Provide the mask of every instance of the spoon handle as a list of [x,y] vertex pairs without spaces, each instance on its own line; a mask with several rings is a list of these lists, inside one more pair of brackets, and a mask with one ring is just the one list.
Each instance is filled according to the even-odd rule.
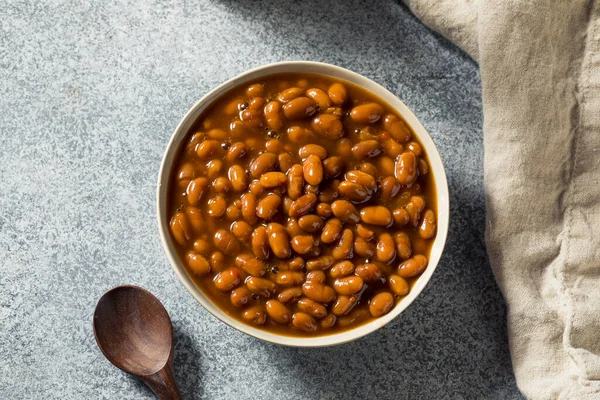
[[160,400],[181,400],[182,398],[175,380],[173,366],[171,363],[167,363],[167,365],[161,370],[151,375],[142,378],[144,382],[148,385]]

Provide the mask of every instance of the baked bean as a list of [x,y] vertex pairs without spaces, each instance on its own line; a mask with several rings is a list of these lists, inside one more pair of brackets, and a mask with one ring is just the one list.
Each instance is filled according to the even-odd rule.
[[214,283],[218,290],[224,292],[228,292],[235,288],[241,281],[241,273],[239,269],[232,267],[220,272],[215,276]]
[[249,191],[256,196],[259,196],[263,194],[266,190],[260,183],[261,182],[257,179],[256,179],[249,183]]
[[306,95],[314,101],[321,110],[325,110],[331,106],[331,102],[329,96],[323,90],[316,88],[311,88],[306,91]]
[[267,225],[267,229],[269,244],[274,255],[279,258],[284,259],[291,255],[291,248],[289,240],[287,233],[285,229],[281,224],[275,223],[271,223]]
[[281,286],[285,287],[300,286],[304,281],[304,274],[300,272],[294,271],[285,271],[278,273],[275,279],[276,283]]
[[207,214],[214,218],[221,218],[225,213],[227,206],[226,200],[222,196],[218,195],[210,199],[209,199],[207,204],[208,208]]
[[313,210],[317,202],[317,196],[312,193],[307,193],[296,200],[292,203],[289,214],[292,217],[300,217],[308,213]]
[[287,266],[289,270],[294,271],[299,271],[303,269],[305,265],[305,260],[301,257],[295,257],[287,262]]
[[358,143],[352,147],[352,154],[358,159],[363,159],[375,157],[381,154],[382,151],[379,142],[375,140],[367,140]]
[[306,118],[312,116],[316,111],[316,106],[315,102],[311,99],[307,97],[298,97],[283,105],[282,109],[285,117],[289,120],[297,120]]
[[202,159],[209,159],[219,152],[221,148],[219,142],[216,140],[209,139],[211,140],[206,140],[198,144],[196,152],[197,156]]
[[319,203],[316,208],[315,211],[319,216],[323,218],[327,218],[331,216],[332,214],[331,206],[329,204],[325,203]]
[[386,177],[387,176],[394,176],[395,174],[395,164],[394,160],[390,157],[386,156],[381,156],[376,161],[380,176]]
[[375,191],[377,188],[377,184],[375,179],[372,175],[362,171],[355,170],[351,170],[346,173],[345,177],[347,181],[353,182],[360,185],[364,187],[371,192]]
[[316,320],[310,315],[306,313],[302,312],[298,312],[293,314],[292,321],[292,326],[298,329],[302,330],[306,332],[314,332],[317,328]]
[[368,162],[363,162],[358,166],[358,170],[374,177],[378,176],[378,171],[376,167],[372,163]]
[[320,323],[321,328],[324,329],[328,329],[332,327],[336,322],[337,319],[335,315],[333,314],[329,314],[323,318]]
[[419,196],[412,196],[409,201],[404,207],[408,214],[410,218],[410,222],[414,227],[418,226],[421,214],[425,207],[425,202],[423,198]]
[[367,190],[363,185],[354,182],[346,181],[342,181],[338,187],[338,192],[349,200],[356,203],[361,203],[366,201],[370,199],[370,196]]
[[250,127],[243,121],[239,120],[235,120],[230,123],[229,128],[231,136],[235,138],[242,138],[247,137],[247,135],[251,132]]
[[370,300],[369,305],[369,310],[372,316],[379,317],[386,314],[390,311],[394,304],[394,300],[392,294],[388,292],[381,292],[376,295]]
[[340,117],[334,114],[318,114],[313,120],[311,126],[314,131],[318,134],[324,137],[329,139],[334,140],[341,138],[344,134],[344,128]]
[[326,158],[323,162],[324,177],[328,179],[337,177],[342,171],[343,167],[343,162],[341,158],[336,156]]
[[320,270],[314,270],[316,271],[311,271],[307,273],[305,281],[308,282],[321,283],[325,283],[327,279],[327,278],[324,272]]
[[256,215],[260,218],[268,220],[273,218],[276,215],[281,204],[281,199],[278,195],[274,194],[269,194],[259,201],[256,211]]
[[410,287],[407,281],[403,278],[395,274],[391,274],[388,278],[389,287],[396,295],[403,296],[409,293]]
[[241,286],[231,291],[230,296],[230,300],[232,304],[236,307],[241,307],[247,304],[250,299],[252,294],[246,286]]
[[293,199],[297,199],[303,194],[304,180],[303,167],[299,164],[295,164],[289,169],[287,177],[287,190],[289,197]]
[[227,150],[226,159],[226,160],[230,162],[234,162],[239,159],[243,158],[246,155],[247,151],[246,145],[242,142],[237,142],[232,144],[230,148]]
[[419,175],[424,175],[428,173],[429,168],[427,162],[423,159],[419,159],[418,165],[418,169]]
[[422,154],[422,150],[420,144],[414,141],[412,141],[407,144],[407,148],[418,157]]
[[208,186],[208,180],[203,177],[199,177],[190,181],[187,187],[186,191],[188,203],[193,206],[197,205],[200,200],[205,192]]
[[189,268],[195,275],[202,276],[207,275],[210,271],[210,265],[206,258],[200,254],[194,251],[191,251],[186,254],[186,258],[187,264]]
[[426,210],[423,217],[421,224],[419,228],[419,233],[420,237],[424,239],[428,239],[432,238],[435,234],[436,230],[436,226],[435,215],[432,210]]
[[282,185],[287,182],[287,178],[285,174],[281,172],[277,172],[273,171],[274,172],[268,172],[263,174],[260,178],[260,182],[263,187],[268,188],[273,188]]
[[231,221],[235,221],[242,217],[241,211],[240,207],[237,206],[232,204],[233,205],[228,206],[225,214],[227,219]]
[[365,240],[369,241],[373,239],[375,235],[375,234],[372,230],[361,224],[357,224],[356,227],[356,234]]
[[283,151],[283,146],[282,142],[278,139],[270,139],[272,140],[268,140],[265,144],[265,149],[267,152],[280,153]]
[[265,152],[252,160],[249,166],[250,171],[253,177],[260,178],[264,174],[275,169],[277,164],[278,159],[277,155],[271,152]]
[[307,157],[303,164],[303,172],[304,178],[309,184],[314,185],[319,185],[323,179],[323,168],[321,160],[317,155],[311,155]]
[[240,104],[244,102],[245,101],[241,98],[236,98],[231,101],[225,105],[224,110],[225,114],[231,116],[237,114],[239,110]]
[[338,240],[341,236],[343,225],[339,218],[331,218],[326,222],[321,234],[321,241],[328,244]]
[[342,235],[338,242],[332,251],[332,254],[335,259],[340,260],[353,257],[353,248],[354,236],[352,230],[346,228],[342,233]]
[[370,124],[377,122],[382,116],[384,112],[383,107],[376,103],[369,103],[356,106],[352,109],[350,113],[350,117],[357,123]]
[[392,216],[390,212],[386,207],[382,206],[369,206],[363,208],[360,212],[361,219],[364,223],[381,226],[389,226],[392,222]]
[[401,186],[400,184],[394,176],[388,176],[381,181],[381,186],[380,195],[382,199],[388,201],[395,197],[400,192]]
[[286,223],[285,227],[286,231],[290,237],[301,236],[306,234],[306,232],[300,228],[298,224],[298,220],[294,218],[289,218]]
[[414,277],[422,273],[426,269],[428,262],[427,258],[422,255],[416,255],[406,260],[400,264],[397,270],[398,275],[404,278],[409,278]]
[[205,222],[201,212],[198,208],[189,206],[185,207],[184,211],[187,220],[192,228],[194,232],[201,232],[203,228]]
[[332,114],[337,116],[340,117],[343,115],[343,111],[341,107],[330,107],[323,111],[324,114]]
[[235,259],[235,263],[238,268],[240,268],[248,274],[254,276],[259,277],[265,274],[267,269],[265,264],[260,260],[249,253],[243,253],[238,255]]
[[321,146],[316,144],[309,144],[304,146],[299,149],[298,154],[303,160],[307,158],[311,155],[315,155],[323,161],[327,156],[327,150]]
[[248,288],[252,293],[264,298],[268,298],[275,294],[277,290],[277,287],[275,283],[267,279],[258,277],[251,276],[246,279],[245,283]]
[[290,322],[292,317],[292,313],[285,305],[280,302],[276,300],[268,300],[265,304],[267,313],[270,318],[276,322],[282,324],[286,324]]
[[238,192],[246,190],[248,186],[248,177],[246,173],[243,168],[239,165],[234,165],[229,168],[228,177],[231,182],[232,187],[234,191],[238,191]]
[[204,140],[204,133],[200,132],[196,132],[198,133],[193,134],[189,141],[188,142],[185,147],[185,155],[190,156],[195,156],[196,154],[196,149],[198,144]]
[[286,152],[287,153],[283,153],[279,154],[278,159],[279,167],[281,172],[286,173],[287,173],[290,168],[294,165],[294,161],[292,155]]
[[295,287],[293,288],[288,288],[281,291],[277,297],[279,301],[285,304],[290,303],[296,301],[298,301],[303,295],[301,287]]
[[397,141],[401,143],[408,142],[411,137],[411,133],[405,123],[393,114],[387,114],[383,121],[383,126],[386,131]]
[[323,228],[324,223],[322,218],[317,215],[312,214],[308,214],[303,216],[298,219],[298,225],[304,230],[310,233],[315,233],[319,231]]
[[241,196],[242,204],[241,209],[242,215],[246,221],[250,224],[254,224],[259,220],[256,214],[257,204],[257,199],[255,195],[251,193],[246,193]]
[[396,250],[399,258],[403,260],[407,259],[412,255],[412,249],[411,242],[409,237],[406,233],[402,232],[397,232],[393,238],[396,246]]
[[232,188],[232,187],[231,183],[227,177],[218,177],[213,181],[212,186],[213,190],[218,193],[224,194],[229,192]]
[[379,237],[379,240],[377,244],[377,250],[376,252],[377,256],[377,260],[386,263],[394,258],[396,253],[395,244],[394,240],[390,234],[386,233],[382,233]]
[[302,127],[298,126],[295,126],[288,128],[287,133],[289,140],[294,143],[298,144],[302,143],[306,143],[312,140],[314,135],[311,131]]
[[358,276],[363,279],[364,282],[369,283],[381,282],[386,281],[382,274],[379,268],[376,264],[372,263],[365,263],[367,264],[362,264],[356,267],[354,273]]
[[284,90],[276,96],[276,99],[281,103],[287,103],[294,99],[295,99],[303,95],[304,95],[304,90],[298,87],[292,87],[285,90]]
[[312,235],[300,235],[298,236],[294,236],[291,241],[291,246],[294,251],[299,254],[305,254],[311,251],[315,244]]
[[299,310],[308,314],[318,319],[323,318],[327,315],[327,309],[323,305],[316,302],[310,299],[306,298],[301,298],[297,304]]
[[256,84],[250,85],[246,90],[246,95],[251,98],[254,97],[259,97],[263,96],[264,90],[264,85],[260,84]]
[[250,240],[253,230],[250,224],[244,221],[235,221],[231,226],[231,231],[237,239],[241,240],[246,242]]
[[211,246],[206,240],[202,239],[198,239],[193,243],[193,247],[196,252],[204,256],[208,256],[210,252],[211,248]]
[[360,237],[356,237],[354,241],[354,253],[359,256],[367,258],[371,258],[375,255],[376,251],[375,247],[364,239]]
[[417,176],[417,157],[410,151],[406,151],[399,156],[395,163],[395,171],[394,175],[401,184],[407,186],[412,184],[416,180]]
[[346,223],[351,223],[355,224],[359,222],[360,218],[357,210],[353,204],[346,200],[336,200],[331,204],[332,211],[335,217]]
[[332,266],[329,272],[330,276],[335,279],[343,277],[350,275],[354,272],[354,264],[350,261],[342,261]]
[[348,98],[348,94],[345,86],[340,83],[334,83],[329,87],[328,91],[328,95],[332,103],[337,106],[342,106],[346,102]]
[[352,143],[349,139],[345,138],[344,138],[337,141],[336,150],[337,155],[344,159],[346,159],[352,156]]
[[226,254],[232,254],[237,253],[240,249],[239,243],[233,234],[226,230],[220,228],[214,235],[214,243],[217,248]]
[[251,128],[256,129],[260,129],[263,125],[262,116],[264,111],[261,109],[249,107],[249,108],[245,110],[240,113],[240,118],[245,124]]
[[382,144],[383,148],[386,154],[393,158],[395,158],[401,154],[404,150],[404,147],[392,138],[388,138],[384,140],[383,139]]
[[348,276],[346,277],[339,278],[334,281],[334,288],[336,292],[342,295],[347,295],[345,296],[353,295],[358,293],[362,290],[363,286],[363,281],[360,277],[356,276]]
[[207,163],[207,167],[205,175],[210,179],[215,179],[221,172],[223,168],[223,162],[219,159],[215,159],[213,160],[212,160]]
[[330,186],[325,187],[318,195],[318,199],[320,202],[329,203],[333,201],[339,197],[339,192],[338,194],[337,187],[338,187],[340,182],[337,180],[333,180],[335,181],[332,181]]
[[249,309],[244,310],[242,314],[242,318],[247,322],[256,325],[261,325],[265,323],[267,315],[264,309],[261,305],[257,305],[247,308]]
[[225,260],[225,257],[223,253],[219,251],[216,251],[211,254],[209,262],[211,266],[211,270],[215,271],[219,271],[223,270],[223,264]]
[[210,130],[206,133],[206,137],[207,135],[209,139],[212,139],[220,141],[227,139],[227,132],[226,132],[222,129],[215,128]]
[[328,268],[334,263],[335,259],[331,256],[325,255],[326,256],[321,256],[317,258],[309,260],[306,263],[306,268],[310,271],[314,271],[318,270],[322,271],[327,269]]
[[410,220],[410,217],[408,213],[405,209],[399,208],[401,209],[397,209],[393,210],[393,215],[394,223],[399,226],[403,226],[407,224]]
[[186,163],[182,165],[177,174],[177,179],[180,187],[185,188],[189,185],[190,180],[194,179],[195,173],[195,167],[190,163]]
[[331,309],[332,313],[336,316],[340,316],[345,315],[351,311],[358,302],[358,296],[352,296],[338,295]]
[[328,303],[334,300],[336,296],[336,293],[334,289],[322,283],[310,282],[305,282],[302,286],[302,290],[304,295],[310,299],[317,302],[322,303]]

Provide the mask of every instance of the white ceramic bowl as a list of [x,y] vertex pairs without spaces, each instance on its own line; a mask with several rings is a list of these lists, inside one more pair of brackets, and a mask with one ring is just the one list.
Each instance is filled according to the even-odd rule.
[[[188,291],[213,315],[230,326],[249,335],[269,342],[296,347],[316,347],[329,346],[348,342],[366,335],[382,327],[395,318],[412,303],[425,287],[434,272],[442,254],[446,242],[449,219],[449,199],[447,181],[441,158],[430,136],[415,116],[402,101],[386,89],[373,81],[349,70],[329,64],[303,61],[293,61],[276,63],[262,66],[241,74],[211,91],[192,106],[176,128],[167,147],[160,169],[157,191],[157,212],[159,231],[165,252],[174,270]],[[224,313],[206,296],[198,289],[189,277],[184,266],[178,256],[169,232],[167,210],[168,185],[175,157],[190,128],[203,111],[217,99],[234,87],[257,80],[265,76],[281,73],[315,73],[349,81],[366,89],[378,96],[398,112],[412,128],[420,140],[430,161],[430,169],[433,173],[437,190],[438,207],[437,222],[437,234],[430,254],[428,266],[407,296],[387,314],[368,323],[340,333],[314,337],[296,337],[280,335],[257,329],[241,322]]]

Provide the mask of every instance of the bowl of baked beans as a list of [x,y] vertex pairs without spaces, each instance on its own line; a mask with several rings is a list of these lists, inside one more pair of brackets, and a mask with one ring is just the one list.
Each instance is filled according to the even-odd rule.
[[211,314],[235,329],[268,342],[301,347],[329,346],[355,340],[386,325],[414,301],[432,276],[444,249],[449,221],[449,203],[447,181],[441,158],[430,136],[412,112],[395,95],[373,81],[354,72],[328,64],[304,61],[269,64],[244,73],[212,90],[191,107],[173,133],[161,165],[157,193],[158,225],[166,255],[183,285]]

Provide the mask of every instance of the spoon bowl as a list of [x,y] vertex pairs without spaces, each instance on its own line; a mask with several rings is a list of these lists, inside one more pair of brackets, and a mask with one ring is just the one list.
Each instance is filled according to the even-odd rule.
[[145,289],[135,286],[119,286],[108,291],[99,300],[95,310],[93,324],[96,341],[100,349],[108,360],[114,365],[124,371],[142,379],[155,393],[161,399],[180,399],[173,372],[173,330],[170,318],[166,310],[157,298]]

